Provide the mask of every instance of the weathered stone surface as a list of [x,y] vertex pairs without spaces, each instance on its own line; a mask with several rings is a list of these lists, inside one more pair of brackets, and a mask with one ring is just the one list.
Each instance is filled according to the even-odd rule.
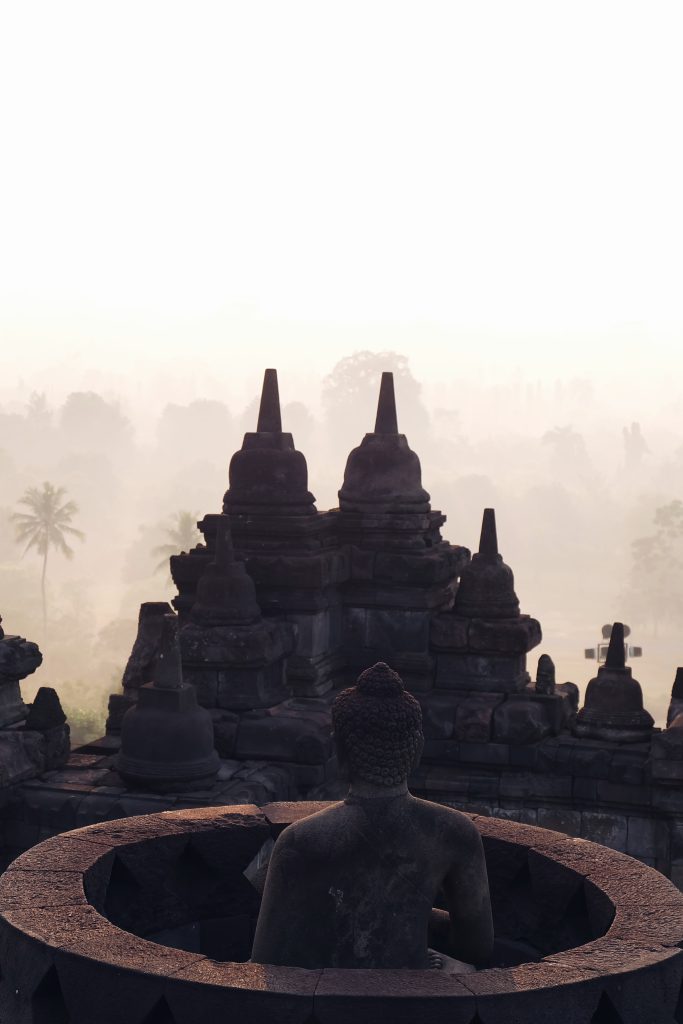
[[479,619],[471,619],[468,635],[468,645],[470,650],[477,653],[525,654],[540,643],[542,638],[540,623],[526,614],[509,620],[501,619],[495,621]]
[[493,717],[493,736],[498,741],[517,745],[534,743],[553,733],[553,721],[547,705],[529,696],[506,700],[495,709]]
[[447,653],[439,653],[436,657],[436,684],[438,688],[489,692],[494,691],[503,693],[521,691],[529,681],[525,665],[525,656],[490,656]]
[[138,689],[143,685],[152,681],[155,663],[162,634],[165,615],[173,611],[167,602],[145,602],[140,607],[138,623],[138,632],[122,678],[123,689]]
[[434,648],[441,650],[466,653],[468,649],[468,639],[470,620],[449,612],[433,616],[431,623],[431,642]]
[[470,697],[458,700],[456,708],[453,735],[456,740],[479,743],[486,743],[491,739],[493,714],[495,709],[503,700],[502,695],[481,693]]
[[243,714],[239,724],[236,748],[236,756],[240,758],[267,758],[279,761],[287,761],[305,764],[319,764],[327,761],[332,753],[332,736],[329,706],[315,701],[300,698],[285,702],[271,709],[250,711]]
[[0,782],[4,787],[25,779],[32,778],[44,771],[47,765],[47,744],[44,735],[39,732],[35,732],[12,730],[0,730]]

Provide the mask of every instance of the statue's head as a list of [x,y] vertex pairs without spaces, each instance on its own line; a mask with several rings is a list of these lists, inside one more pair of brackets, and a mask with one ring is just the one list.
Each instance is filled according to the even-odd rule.
[[334,731],[340,765],[352,782],[363,782],[386,787],[395,786],[404,782],[418,762],[422,751],[423,743],[421,707],[416,699],[406,691],[399,675],[383,662],[379,662],[359,675],[356,685],[341,692],[335,700],[332,709]]

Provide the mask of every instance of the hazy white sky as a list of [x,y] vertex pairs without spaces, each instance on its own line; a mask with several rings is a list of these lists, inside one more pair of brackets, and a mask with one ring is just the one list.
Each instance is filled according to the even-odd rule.
[[[292,363],[314,371],[355,347],[396,347],[421,361],[420,324],[437,325],[428,351],[446,353],[448,330],[525,335],[528,354],[543,352],[544,330],[575,330],[575,352],[591,353],[596,329],[605,342],[657,337],[674,352],[681,339],[683,262],[683,7],[679,0],[462,0],[344,0],[278,0],[274,2],[5,0],[0,15],[0,339],[3,368],[14,363],[18,343],[23,365],[63,366],[86,359],[110,368],[189,350],[261,365],[279,343]],[[388,344],[380,324],[413,325],[404,345]],[[310,354],[317,328],[325,350]]]

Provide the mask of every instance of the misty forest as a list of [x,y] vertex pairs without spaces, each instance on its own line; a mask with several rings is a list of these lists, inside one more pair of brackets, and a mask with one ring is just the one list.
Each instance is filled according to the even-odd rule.
[[[557,664],[558,681],[573,680],[583,689],[596,668],[583,654],[599,640],[602,623],[625,620],[644,656],[632,665],[658,724],[663,721],[675,666],[683,660],[678,622],[683,608],[683,446],[680,435],[665,425],[677,410],[641,421],[637,409],[605,406],[591,377],[535,380],[517,370],[493,382],[464,376],[436,389],[417,380],[408,358],[398,352],[356,351],[331,365],[314,390],[289,378],[284,359],[280,369],[283,424],[308,459],[309,483],[320,509],[335,507],[347,454],[372,427],[381,370],[395,371],[400,429],[421,458],[424,483],[435,507],[447,513],[444,537],[475,550],[483,507],[497,508],[501,551],[513,569],[523,610],[540,619],[545,637],[537,653],[549,652]],[[27,700],[40,684],[56,686],[68,715],[76,744],[102,733],[109,692],[116,690],[135,635],[139,603],[173,598],[167,558],[200,542],[196,521],[219,508],[228,483],[228,464],[245,431],[255,429],[259,392],[244,393],[241,402],[195,397],[190,400],[137,404],[131,395],[107,390],[74,390],[58,400],[22,381],[3,391],[0,418],[0,566],[4,629],[38,641],[45,655],[44,668],[25,685]]]

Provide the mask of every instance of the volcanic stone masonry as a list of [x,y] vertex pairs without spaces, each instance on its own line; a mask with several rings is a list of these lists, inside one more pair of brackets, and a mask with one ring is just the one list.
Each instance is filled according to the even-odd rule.
[[[170,559],[177,594],[172,606],[154,601],[141,605],[137,637],[118,692],[111,697],[106,736],[77,750],[63,767],[65,726],[56,722],[47,730],[28,731],[18,681],[41,662],[36,647],[13,637],[0,642],[0,749],[21,749],[24,769],[6,768],[3,787],[2,845],[5,861],[44,837],[78,825],[145,812],[206,805],[333,798],[342,794],[332,742],[330,708],[335,693],[380,659],[395,668],[423,708],[425,754],[410,783],[413,793],[474,812],[537,824],[601,842],[659,868],[683,888],[683,669],[677,673],[666,731],[655,729],[642,701],[642,691],[624,662],[621,624],[614,623],[608,660],[589,684],[581,712],[577,685],[556,682],[552,658],[542,653],[532,682],[526,656],[542,642],[540,622],[520,610],[512,571],[499,552],[494,509],[484,510],[479,549],[475,554],[441,539],[445,515],[433,509],[422,483],[420,461],[399,429],[392,374],[382,374],[375,426],[348,455],[337,509],[319,512],[309,488],[306,459],[282,427],[276,370],[266,370],[256,431],[247,433],[231,461],[222,510],[205,515],[199,525],[204,542]],[[211,720],[219,765],[213,778],[188,783],[188,760],[180,743],[166,743],[157,779],[126,770],[126,748],[118,761],[122,724],[143,700],[178,705],[165,724],[192,730],[191,702],[175,685],[160,696],[157,666],[168,615],[176,614],[182,665],[174,681],[192,689]]]

